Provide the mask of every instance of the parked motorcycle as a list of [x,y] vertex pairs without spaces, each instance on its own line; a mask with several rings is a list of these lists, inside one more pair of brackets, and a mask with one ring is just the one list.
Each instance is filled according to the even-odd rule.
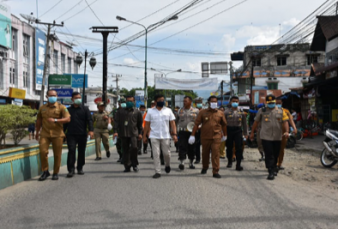
[[329,168],[330,168],[335,165],[338,161],[338,131],[331,130],[327,129],[325,133],[326,138],[323,142],[325,148],[324,149],[322,152],[321,158],[321,162],[324,167]]

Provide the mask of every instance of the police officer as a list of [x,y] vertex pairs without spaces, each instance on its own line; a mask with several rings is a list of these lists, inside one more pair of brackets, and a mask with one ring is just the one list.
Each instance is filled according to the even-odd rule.
[[[124,108],[126,108],[126,102],[125,98],[121,97],[118,104],[120,106],[112,112],[113,119],[114,125],[114,126],[118,124],[116,123],[115,122],[115,117],[117,112]],[[123,164],[123,156],[122,145],[121,138],[117,137],[116,148],[119,155],[119,158],[117,162]]]
[[[200,124],[202,124],[201,132],[202,154],[202,158],[203,168],[200,174],[206,174],[209,166],[210,154],[210,150],[212,155],[213,177],[216,178],[222,178],[219,174],[219,149],[221,141],[225,141],[227,134],[227,130],[225,117],[223,112],[217,110],[217,96],[210,96],[208,100],[209,108],[204,110],[200,111],[195,122],[195,126],[189,139],[189,143],[192,144],[195,142],[195,135],[197,131]],[[221,136],[223,131],[223,137]]]
[[51,142],[53,147],[54,161],[54,168],[53,173],[52,180],[58,180],[58,175],[61,163],[62,148],[63,142],[65,135],[63,129],[63,124],[70,122],[70,115],[66,107],[62,105],[57,102],[57,92],[53,90],[48,90],[46,98],[47,96],[48,103],[41,106],[38,112],[36,126],[36,140],[39,141],[39,145],[41,164],[42,174],[38,181],[44,181],[50,175],[49,171],[48,158],[49,146]]
[[98,112],[93,115],[93,119],[95,123],[94,134],[95,141],[96,155],[97,156],[95,160],[97,160],[97,161],[102,159],[101,154],[101,139],[103,144],[106,151],[106,155],[109,159],[110,155],[109,146],[109,132],[112,128],[111,121],[109,117],[108,118],[108,113],[109,112],[105,111],[105,106],[103,102],[99,102],[97,105],[98,109]]
[[[283,135],[281,146],[280,152],[277,163],[277,169],[280,170],[284,170],[284,168],[282,166],[283,161],[284,157],[284,153],[287,143],[288,139],[284,136]],[[293,134],[297,134],[297,129],[292,116],[289,110],[282,107],[282,99],[278,98],[280,99],[276,99],[276,104],[278,108],[282,108],[287,115],[289,119],[289,124],[292,126],[293,130]]]
[[116,125],[114,125],[114,138],[118,136],[122,139],[123,157],[124,165],[125,169],[124,172],[130,172],[131,166],[135,172],[138,172],[138,161],[137,157],[138,153],[138,140],[142,140],[142,132],[143,130],[142,125],[143,121],[141,112],[135,108],[134,109],[135,103],[134,97],[130,96],[126,96],[126,105],[127,107],[120,110],[117,113],[115,117]]
[[[261,154],[261,159],[260,157],[259,161],[265,161],[265,155],[261,139],[260,137],[261,123],[260,123],[257,128],[257,141],[259,153]],[[261,104],[260,104],[256,107],[259,109],[265,107],[265,104],[263,103]]]
[[189,123],[191,122],[195,122],[196,119],[199,112],[199,110],[191,106],[192,102],[192,98],[189,96],[185,96],[184,99],[184,107],[182,108],[178,111],[177,120],[178,139],[179,157],[180,165],[179,163],[179,168],[180,170],[184,170],[184,163],[186,159],[187,155],[190,161],[189,168],[191,169],[195,169],[195,166],[193,164],[194,159],[195,155],[195,144],[189,144],[188,141],[190,137],[191,133],[187,128]]
[[[200,130],[200,126],[199,129],[196,133],[195,138],[196,139],[195,146],[195,155],[196,161],[195,159],[195,164],[199,164],[201,159],[201,153],[200,149],[201,147]],[[200,111],[202,110],[203,106],[203,99],[200,97],[199,97],[195,99],[196,108]]]
[[242,171],[243,169],[241,163],[243,155],[243,136],[248,139],[248,131],[246,119],[246,115],[244,111],[238,109],[239,102],[239,98],[236,96],[232,96],[230,100],[231,109],[227,109],[224,113],[225,117],[227,121],[227,134],[226,148],[227,146],[226,152],[228,160],[228,164],[227,167],[230,168],[232,167],[233,155],[233,145],[235,142],[236,156],[236,171]]
[[[266,167],[269,171],[268,180],[273,180],[277,174],[277,160],[280,152],[282,136],[288,137],[288,118],[286,114],[282,109],[277,107],[275,97],[274,95],[268,95],[266,98],[267,108],[261,108],[258,112],[255,118],[255,121],[253,125],[251,134],[249,139],[253,140],[254,136],[254,132],[256,131],[258,125],[261,123],[261,130],[260,135],[265,154],[265,161]],[[282,130],[286,130],[285,132]]]

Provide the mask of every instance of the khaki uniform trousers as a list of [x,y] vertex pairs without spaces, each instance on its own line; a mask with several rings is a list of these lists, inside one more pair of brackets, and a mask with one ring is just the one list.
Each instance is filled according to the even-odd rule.
[[221,158],[225,158],[226,154],[225,148],[226,144],[226,141],[222,142],[221,142],[219,150],[220,156]]
[[62,148],[64,137],[58,137],[54,138],[46,137],[40,137],[39,146],[40,151],[41,167],[42,171],[46,171],[49,170],[48,156],[50,143],[52,143],[53,152],[54,158],[54,165],[53,174],[58,174],[60,169],[62,152]]
[[285,149],[287,144],[288,139],[287,139],[284,135],[282,139],[280,151],[277,163],[277,167],[281,167],[283,162]]
[[221,141],[220,137],[219,139],[201,139],[202,149],[202,159],[203,169],[209,169],[210,153],[211,150],[211,159],[213,170],[213,174],[217,174],[219,171],[220,158],[219,160],[220,155],[219,152]]
[[108,152],[110,147],[109,146],[109,134],[108,132],[104,132],[96,131],[94,129],[95,146],[96,151],[96,155],[97,157],[101,157],[101,139],[104,146],[106,152]]

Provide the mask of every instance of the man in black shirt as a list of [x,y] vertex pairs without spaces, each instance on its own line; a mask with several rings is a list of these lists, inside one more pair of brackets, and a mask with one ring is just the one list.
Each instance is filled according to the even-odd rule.
[[130,172],[131,166],[135,172],[138,172],[138,158],[137,160],[138,152],[138,146],[137,144],[138,140],[142,139],[142,133],[143,129],[142,126],[143,120],[142,115],[140,111],[134,108],[135,104],[134,97],[130,96],[126,96],[126,108],[122,109],[117,112],[115,116],[114,131],[114,138],[118,136],[122,139],[123,159],[125,168],[124,172]]
[[85,154],[87,142],[87,137],[89,134],[92,140],[94,136],[93,129],[93,124],[92,117],[88,108],[89,107],[82,106],[82,101],[81,96],[79,92],[74,92],[72,95],[72,100],[74,103],[68,110],[71,116],[71,121],[64,126],[66,134],[68,147],[68,151],[67,166],[69,172],[66,177],[70,178],[73,177],[75,169],[76,155],[76,145],[78,145],[78,154],[77,169],[79,175],[84,175],[83,168],[85,161]]

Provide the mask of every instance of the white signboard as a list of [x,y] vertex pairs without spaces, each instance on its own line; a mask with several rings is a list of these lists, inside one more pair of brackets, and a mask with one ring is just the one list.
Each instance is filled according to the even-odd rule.
[[167,78],[155,77],[155,89],[176,90],[217,90],[218,88],[218,82],[217,78],[212,78],[192,79],[177,79]]

